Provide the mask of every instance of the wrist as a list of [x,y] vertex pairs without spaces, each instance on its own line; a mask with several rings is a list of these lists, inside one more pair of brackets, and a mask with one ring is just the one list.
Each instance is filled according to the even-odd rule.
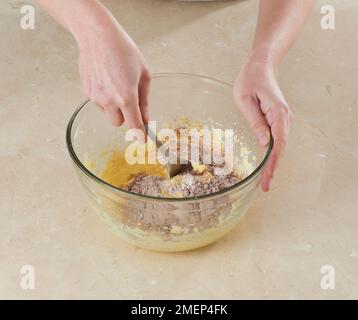
[[100,38],[104,36],[113,25],[114,20],[109,11],[100,4],[95,3],[96,8],[89,7],[82,10],[80,15],[76,14],[76,17],[70,19],[70,23],[68,23],[68,29],[72,34],[76,41],[80,49],[87,46],[93,42],[96,42]]
[[254,48],[249,55],[246,65],[256,65],[267,70],[271,70],[276,71],[278,67],[279,63],[279,60],[272,50],[268,48]]

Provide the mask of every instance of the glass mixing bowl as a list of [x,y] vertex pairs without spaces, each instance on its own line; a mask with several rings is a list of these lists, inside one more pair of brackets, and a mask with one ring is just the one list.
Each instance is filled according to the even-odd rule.
[[125,148],[128,143],[123,140],[127,127],[114,127],[109,124],[102,111],[90,101],[86,101],[77,108],[68,125],[67,132],[67,146],[82,185],[92,206],[100,216],[120,237],[137,246],[151,250],[164,251],[183,251],[201,247],[212,243],[220,238],[233,228],[248,209],[259,186],[264,166],[268,159],[273,146],[272,136],[269,146],[263,149],[257,144],[248,124],[236,107],[233,100],[233,89],[232,85],[208,77],[186,74],[155,74],[152,80],[151,93],[149,99],[151,120],[156,120],[158,127],[173,120],[178,116],[184,115],[204,123],[210,119],[219,124],[221,128],[232,128],[240,141],[240,148],[251,151],[246,156],[245,161],[251,164],[252,168],[243,180],[231,187],[216,193],[192,198],[159,198],[135,194],[115,187],[102,180],[98,175],[106,163],[106,150]]

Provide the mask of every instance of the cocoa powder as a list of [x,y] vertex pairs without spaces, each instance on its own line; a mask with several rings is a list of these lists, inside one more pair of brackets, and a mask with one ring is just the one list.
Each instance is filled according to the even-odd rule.
[[134,193],[151,196],[160,197],[178,198],[179,197],[195,197],[214,193],[225,189],[239,182],[241,179],[237,174],[233,172],[227,175],[214,175],[212,171],[209,167],[207,170],[201,173],[198,173],[194,171],[184,173],[168,180],[163,179],[157,176],[147,176],[143,174],[139,174],[135,175],[127,186],[127,190]]

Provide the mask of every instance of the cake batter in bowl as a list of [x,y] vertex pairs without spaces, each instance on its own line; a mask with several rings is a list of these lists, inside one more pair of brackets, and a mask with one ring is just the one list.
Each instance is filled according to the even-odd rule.
[[[197,196],[181,197],[156,196],[136,193],[118,183],[123,177],[117,173],[121,170],[127,173],[138,173],[144,169],[130,166],[113,156],[128,146],[124,138],[127,127],[110,127],[99,108],[89,101],[82,103],[75,112],[70,121],[67,130],[67,146],[82,185],[92,206],[99,215],[120,237],[136,246],[157,251],[183,251],[202,247],[214,242],[234,228],[250,206],[259,187],[263,169],[270,155],[273,145],[272,137],[268,147],[263,149],[257,143],[248,124],[235,105],[232,95],[232,86],[221,81],[202,76],[186,74],[157,74],[153,76],[150,100],[150,109],[151,119],[156,121],[158,128],[165,127],[168,122],[176,121],[179,117],[186,117],[213,128],[233,129],[236,139],[234,146],[235,157],[240,167],[241,178],[227,188]],[[146,167],[151,175],[164,175],[159,167]],[[108,167],[110,162],[113,167]]]

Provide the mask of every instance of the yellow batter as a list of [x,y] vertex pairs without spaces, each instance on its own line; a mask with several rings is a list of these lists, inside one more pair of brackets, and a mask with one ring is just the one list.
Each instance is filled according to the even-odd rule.
[[146,175],[151,175],[158,176],[163,178],[167,178],[168,174],[165,166],[158,163],[156,164],[130,164],[126,161],[124,152],[120,150],[116,150],[112,152],[112,153],[104,169],[100,174],[100,178],[107,182],[116,187],[123,188],[127,186],[132,177],[137,174],[142,173]]

